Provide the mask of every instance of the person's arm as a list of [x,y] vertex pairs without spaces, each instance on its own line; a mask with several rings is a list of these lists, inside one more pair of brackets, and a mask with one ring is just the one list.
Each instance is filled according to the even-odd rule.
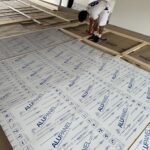
[[107,24],[109,24],[112,13],[111,12],[108,18]]
[[93,31],[94,20],[90,17],[89,18],[89,27],[88,32],[90,33],[94,32]]

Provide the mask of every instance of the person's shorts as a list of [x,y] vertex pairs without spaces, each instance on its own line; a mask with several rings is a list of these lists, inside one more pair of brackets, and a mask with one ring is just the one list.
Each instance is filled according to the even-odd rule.
[[98,25],[101,26],[105,26],[106,25],[109,18],[110,12],[109,10],[103,10],[100,14],[98,20]]
[[102,0],[99,4],[93,7],[88,8],[88,10],[87,10],[89,14],[90,17],[94,19],[92,20],[97,20],[98,19],[101,12],[105,9],[106,5],[107,4],[103,1]]

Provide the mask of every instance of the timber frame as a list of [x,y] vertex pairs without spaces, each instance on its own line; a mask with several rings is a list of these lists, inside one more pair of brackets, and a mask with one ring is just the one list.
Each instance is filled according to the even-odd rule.
[[[148,42],[144,40],[122,33],[109,29],[106,28],[104,32],[104,34],[109,33],[111,33],[127,39],[131,41],[135,41],[138,44],[131,47],[130,47],[124,51],[123,52],[119,52],[112,49],[106,46],[92,42],[93,41],[88,40],[89,35],[81,36],[83,35],[77,34],[73,31],[73,32],[67,29],[71,29],[76,28],[87,25],[88,27],[88,24],[86,23],[77,23],[75,24],[67,25],[63,28],[60,29],[65,33],[70,35],[74,37],[87,44],[97,48],[106,52],[107,53],[114,55],[123,59],[145,70],[150,71],[150,63],[145,63],[147,62],[132,55],[132,53],[137,53],[143,51],[143,49],[145,46],[149,46],[150,47],[150,42]],[[149,50],[149,57],[150,55],[150,49]]]

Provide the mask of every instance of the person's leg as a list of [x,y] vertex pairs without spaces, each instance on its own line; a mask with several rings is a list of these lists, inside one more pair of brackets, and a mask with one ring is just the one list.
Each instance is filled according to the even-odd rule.
[[96,20],[94,20],[93,31],[94,32],[96,33],[98,28],[98,21]]
[[90,25],[89,26],[89,31],[91,31],[93,27],[94,20],[90,17],[89,20]]
[[93,29],[94,21],[90,16],[89,19],[89,26],[87,30],[85,31],[89,34],[93,34]]
[[99,26],[98,32],[99,36],[99,38],[101,38],[104,30],[105,26]]
[[92,33],[93,33],[91,37],[89,37],[89,39],[93,39],[95,35],[96,37],[97,33],[98,24],[97,20],[94,20],[93,23],[92,29]]
[[96,30],[94,33],[93,41],[97,43],[101,38],[102,41],[102,37],[103,31],[105,26],[99,26],[98,29],[98,33]]
[[94,42],[98,42],[100,40],[105,40],[107,39],[102,39],[102,35],[105,27],[107,23],[109,15],[109,11],[108,10],[104,10],[100,15],[98,21],[98,27],[99,25],[98,33],[96,35],[93,40]]

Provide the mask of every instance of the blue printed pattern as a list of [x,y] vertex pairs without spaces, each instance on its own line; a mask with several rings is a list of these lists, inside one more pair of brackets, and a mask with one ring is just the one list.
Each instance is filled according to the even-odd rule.
[[130,149],[131,150],[142,150],[140,149],[144,150],[148,150],[150,147],[150,125],[148,126],[147,127],[143,132],[141,135],[136,141]]
[[[12,142],[11,144],[17,149],[39,150],[43,149],[47,150],[60,149],[83,149],[126,150],[144,128],[148,124],[150,116],[150,78],[149,73],[139,69],[132,65],[118,58],[113,57],[85,44],[73,39],[59,31],[44,30],[39,32],[31,33],[26,35],[0,40],[0,45],[6,48],[11,58],[1,61],[0,66],[0,121],[2,126]],[[148,135],[146,133],[144,143],[145,148],[148,144]],[[6,41],[9,41],[5,47]],[[56,37],[51,33],[55,33]],[[5,59],[7,55],[3,55]],[[9,50],[12,46],[12,51]],[[26,47],[28,44],[29,48]],[[22,49],[19,45],[23,47]],[[11,57],[17,55],[16,57]]]

